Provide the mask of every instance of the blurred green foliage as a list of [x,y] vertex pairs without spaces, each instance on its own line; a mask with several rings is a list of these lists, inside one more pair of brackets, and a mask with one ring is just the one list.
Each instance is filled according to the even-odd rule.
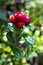
[[[29,60],[34,57],[37,57],[38,56],[37,53],[43,53],[43,4],[38,4],[37,2],[33,1],[34,2],[30,1],[27,3],[31,3],[29,4],[26,4],[25,0],[22,4],[22,2],[20,3],[16,3],[15,0],[0,0],[0,65],[21,65],[19,64],[24,65],[30,65],[30,63],[27,63],[27,60]],[[16,27],[14,24],[13,26],[11,22],[10,24],[9,17],[11,14],[15,14],[15,12],[20,11],[21,11],[25,13],[27,15],[31,17],[31,24],[26,27],[23,28],[23,30],[20,30],[17,28]],[[20,34],[20,38],[19,36],[18,40],[16,36],[15,38],[15,35],[18,36],[16,35],[17,33]],[[21,45],[22,48],[18,48],[18,45],[20,47]],[[25,7],[29,6],[28,7],[28,8]],[[29,5],[31,4],[32,4],[33,5]],[[15,40],[17,39],[17,41]],[[16,44],[17,43],[17,46]]]

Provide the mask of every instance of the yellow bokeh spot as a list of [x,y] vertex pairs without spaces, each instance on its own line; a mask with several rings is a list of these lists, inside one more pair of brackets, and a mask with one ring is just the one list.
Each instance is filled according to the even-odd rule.
[[14,55],[13,51],[11,51],[11,55]]
[[8,46],[6,47],[5,47],[4,51],[10,52],[11,50],[12,49]]
[[26,63],[26,58],[24,56],[22,59],[22,63]]
[[2,57],[6,58],[7,56],[7,55],[3,53],[2,56]]

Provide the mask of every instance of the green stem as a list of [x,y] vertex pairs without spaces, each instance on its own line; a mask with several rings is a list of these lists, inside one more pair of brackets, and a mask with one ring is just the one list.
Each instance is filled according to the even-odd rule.
[[11,60],[13,64],[14,65],[15,65],[15,64],[14,60],[12,56],[10,56]]

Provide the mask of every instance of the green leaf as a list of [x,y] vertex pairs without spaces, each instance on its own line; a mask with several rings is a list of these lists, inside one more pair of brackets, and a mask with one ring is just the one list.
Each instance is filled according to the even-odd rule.
[[31,36],[29,36],[29,35],[24,33],[23,36],[22,38],[21,36],[21,40],[19,42],[22,44],[26,45],[30,43],[31,44],[35,44],[36,43],[35,39]]
[[8,32],[6,36],[7,36],[7,40],[13,43],[14,43],[14,38],[12,34],[12,32]]
[[7,27],[9,30],[13,32],[14,31],[13,24],[12,23],[8,23]]
[[5,45],[6,44],[2,43],[0,45],[0,55],[3,53]]
[[30,44],[35,44],[36,43],[35,39],[31,36],[29,36],[25,38]]
[[26,46],[30,43],[29,42],[25,40],[26,41],[22,44],[25,46]]
[[28,17],[29,15],[29,11],[27,10],[25,10],[25,13]]
[[21,38],[22,39],[18,42],[22,44],[26,41],[25,40],[22,36]]
[[39,36],[40,35],[40,31],[38,30],[36,30],[34,34],[35,36]]
[[0,65],[2,65],[2,63],[6,60],[4,58],[0,56]]
[[7,36],[6,38],[7,32],[4,32],[3,35],[3,39],[2,37],[3,41],[7,42],[5,41],[7,41]]
[[10,45],[11,47],[14,43],[14,38],[12,34],[12,32],[7,32],[3,33],[4,37],[3,35],[3,41],[7,43],[6,44]]
[[28,27],[24,27],[23,31],[24,33],[28,33],[29,32],[29,28]]
[[29,44],[28,43],[27,49],[27,53],[30,53],[32,50],[32,46]]
[[33,31],[35,27],[33,25],[29,24],[28,26],[27,24],[27,28],[31,31]]
[[28,59],[26,60],[28,60],[34,57],[38,57],[37,53],[33,52],[29,53],[31,54],[28,54],[26,58]]
[[3,52],[3,49],[1,47],[0,50],[0,56]]
[[13,50],[14,56],[15,58],[19,58],[19,59],[23,57],[23,50],[17,49],[19,48],[14,48]]

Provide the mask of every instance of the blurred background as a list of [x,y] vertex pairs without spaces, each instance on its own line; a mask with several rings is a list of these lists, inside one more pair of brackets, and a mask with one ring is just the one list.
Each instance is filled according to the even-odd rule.
[[[29,35],[31,35],[32,37],[34,37],[35,40],[36,40],[36,44],[35,45],[33,45],[33,49],[32,50],[35,51],[37,54],[34,54],[30,56],[30,59],[29,60],[26,60],[26,64],[23,64],[23,65],[43,65],[43,0],[0,0],[0,65],[13,65],[13,63],[11,62],[11,59],[9,57],[7,57],[7,53],[10,51],[10,47],[9,46],[7,47],[7,45],[5,46],[5,43],[3,41],[2,37],[3,37],[3,32],[5,32],[7,30],[5,29],[7,27],[5,26],[6,25],[6,22],[9,22],[9,16],[16,13],[15,12],[19,11],[24,12],[27,15],[31,17],[31,24],[30,25],[31,25],[31,31],[29,31]],[[25,58],[23,58],[25,62]],[[18,60],[18,59],[15,59]],[[4,53],[4,52],[6,52]],[[38,56],[37,55],[38,54]],[[6,61],[6,60],[8,60]],[[4,44],[3,43],[4,43]],[[9,50],[9,51],[8,51]],[[13,61],[13,60],[12,60]],[[17,64],[16,65],[17,65]],[[22,64],[21,64],[22,65]]]

